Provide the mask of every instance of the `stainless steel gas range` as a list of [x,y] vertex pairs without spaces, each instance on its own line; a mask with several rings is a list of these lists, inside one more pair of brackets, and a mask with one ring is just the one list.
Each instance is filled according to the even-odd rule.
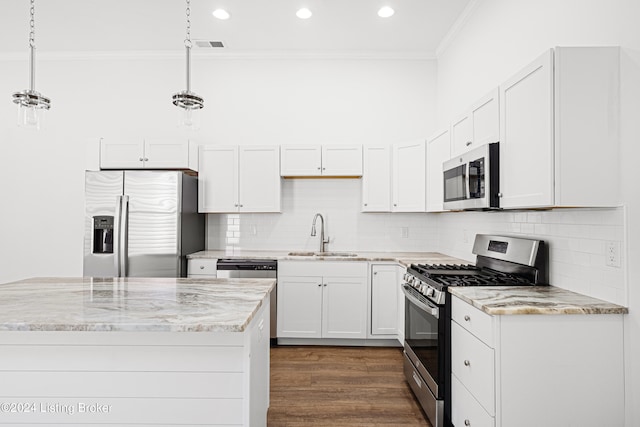
[[473,252],[476,256],[476,265],[437,265],[413,264],[407,269],[402,286],[405,297],[405,316],[404,369],[406,378],[427,416],[434,427],[451,426],[451,350],[450,345],[451,297],[447,290],[448,286],[528,286],[548,283],[547,272],[548,259],[547,248],[544,241],[504,236],[476,235]]

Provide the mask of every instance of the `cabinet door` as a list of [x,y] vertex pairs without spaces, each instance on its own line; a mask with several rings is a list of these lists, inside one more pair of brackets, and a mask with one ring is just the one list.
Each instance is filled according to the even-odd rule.
[[499,89],[495,88],[472,106],[470,114],[472,118],[472,147],[474,148],[484,144],[497,142],[500,140],[499,113]]
[[553,152],[554,148],[553,105],[553,56],[550,50],[500,86],[501,135],[500,148],[500,188],[502,195],[500,206],[505,208],[545,207],[553,205],[554,199]]
[[473,118],[471,114],[467,113],[453,121],[451,128],[451,151],[453,156],[461,154],[470,149],[473,143]]
[[397,309],[397,333],[398,341],[403,347],[405,339],[405,296],[401,285],[403,282],[403,277],[406,272],[406,268],[396,266],[396,278],[398,284],[397,291],[397,302],[398,300]]
[[443,184],[443,163],[451,158],[450,153],[450,134],[448,129],[437,134],[427,142],[426,163],[426,208],[427,212],[434,212],[443,211]]
[[322,304],[323,282],[322,277],[280,276],[278,280],[277,299],[277,337],[282,338],[322,338]]
[[397,335],[398,313],[398,291],[399,285],[397,279],[397,267],[393,265],[372,265],[371,288],[371,335]]
[[281,212],[281,197],[280,154],[278,146],[239,146],[239,194],[238,199],[240,212]]
[[325,276],[323,280],[322,317],[322,338],[366,338],[367,320],[367,283],[366,278],[354,277],[330,277]]
[[280,165],[280,172],[281,176],[317,176],[321,175],[321,146],[317,145],[282,145],[280,151],[281,160]]
[[189,140],[163,139],[144,139],[144,148],[145,168],[158,169],[172,168],[179,169],[189,169]]
[[391,208],[391,150],[389,146],[370,146],[364,148],[364,158],[362,184],[362,212],[389,212]]
[[362,145],[339,145],[331,146],[322,146],[322,175],[333,176],[362,176]]
[[412,142],[397,144],[393,146],[393,203],[392,210],[396,212],[424,212],[426,207],[426,154],[425,141],[420,140]]
[[100,169],[142,169],[144,166],[144,139],[123,140],[121,139],[116,140],[102,139],[100,142]]
[[199,213],[216,212],[238,212],[238,146],[200,146],[199,158],[198,197]]

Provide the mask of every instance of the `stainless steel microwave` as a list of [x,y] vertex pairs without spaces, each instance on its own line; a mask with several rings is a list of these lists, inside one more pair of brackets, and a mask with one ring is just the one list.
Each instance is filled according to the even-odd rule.
[[483,145],[443,163],[444,191],[444,210],[470,210],[493,209],[499,208],[499,147],[497,142]]

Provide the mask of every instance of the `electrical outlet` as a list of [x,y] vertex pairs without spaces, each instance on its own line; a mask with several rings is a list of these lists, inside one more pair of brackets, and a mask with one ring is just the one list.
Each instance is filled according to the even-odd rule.
[[401,238],[408,238],[409,232],[409,228],[407,227],[402,227],[401,226],[400,231]]
[[254,224],[252,224],[251,227],[251,234],[254,236],[258,235],[257,234],[257,226]]
[[621,267],[620,252],[620,242],[614,241],[607,241],[606,243],[605,258],[607,266],[617,267]]

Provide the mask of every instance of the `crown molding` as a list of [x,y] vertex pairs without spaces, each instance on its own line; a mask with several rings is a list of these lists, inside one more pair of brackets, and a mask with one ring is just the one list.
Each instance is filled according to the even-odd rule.
[[468,21],[480,2],[480,0],[471,0],[451,27],[436,49],[435,54],[436,58],[439,58],[447,49],[455,39],[460,32],[466,25]]
[[[432,52],[402,51],[309,51],[305,50],[295,51],[288,50],[260,51],[222,51],[214,49],[196,48],[192,51],[192,59],[223,60],[295,60],[299,59],[308,60],[392,60],[415,61],[427,61],[436,60],[436,54]],[[127,51],[97,52],[93,51],[61,52],[38,52],[37,61],[73,61],[96,60],[151,60],[184,59],[184,51]],[[28,52],[0,53],[0,61],[29,61]]]

